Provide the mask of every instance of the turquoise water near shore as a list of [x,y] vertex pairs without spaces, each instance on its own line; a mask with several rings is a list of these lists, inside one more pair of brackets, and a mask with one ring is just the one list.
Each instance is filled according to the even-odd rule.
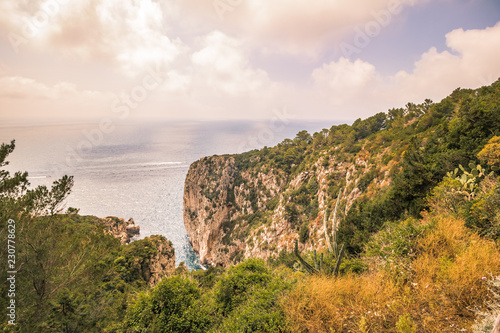
[[49,185],[64,174],[73,175],[75,182],[74,188],[66,203],[66,207],[80,208],[80,214],[103,217],[112,215],[127,219],[132,217],[141,230],[140,239],[157,233],[163,235],[173,242],[176,253],[176,263],[185,262],[190,269],[201,268],[197,255],[192,248],[182,220],[182,201],[185,176],[191,163],[204,156],[235,153],[277,144],[286,138],[293,138],[298,131],[305,129],[312,133],[331,126],[332,122],[307,122],[289,121],[278,124],[274,121],[246,122],[242,121],[208,122],[190,122],[149,122],[115,124],[104,132],[99,128],[98,122],[29,124],[13,123],[0,125],[0,143],[16,139],[16,149],[9,159],[8,171],[29,171],[31,185]]

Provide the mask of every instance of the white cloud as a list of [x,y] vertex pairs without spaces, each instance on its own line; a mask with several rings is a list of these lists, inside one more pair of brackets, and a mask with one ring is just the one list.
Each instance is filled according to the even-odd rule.
[[242,42],[229,37],[219,31],[215,31],[201,39],[200,43],[202,48],[193,54],[191,58],[195,67],[195,71],[198,80],[202,80],[208,89],[231,95],[237,95],[248,94],[262,88],[269,83],[269,79],[266,73],[261,70],[251,68],[248,63],[248,58],[242,50]]
[[[225,13],[224,21],[218,17],[212,1],[190,0],[174,3],[152,0],[93,0],[83,1],[67,0],[67,4],[54,9],[47,23],[24,45],[25,57],[42,65],[48,56],[66,55],[64,66],[50,71],[38,70],[32,75],[36,80],[26,78],[30,70],[8,71],[9,77],[0,78],[0,103],[8,102],[17,113],[16,101],[26,106],[25,111],[43,106],[48,110],[65,109],[64,113],[89,112],[81,106],[102,103],[100,108],[92,108],[92,112],[109,112],[109,93],[79,90],[77,86],[89,86],[98,79],[100,89],[116,91],[123,86],[125,90],[139,83],[149,67],[166,69],[163,85],[143,102],[136,116],[161,115],[169,117],[236,118],[265,118],[276,107],[286,106],[301,118],[328,118],[350,120],[428,98],[438,101],[459,86],[474,88],[482,84],[489,84],[500,75],[500,25],[482,30],[455,30],[446,35],[448,49],[443,51],[431,48],[420,57],[411,71],[401,71],[391,76],[380,74],[375,66],[361,59],[351,61],[345,58],[328,61],[312,71],[309,82],[291,81],[278,83],[259,66],[258,62],[269,64],[261,52],[285,51],[318,58],[321,46],[334,47],[326,43],[339,34],[352,33],[353,27],[373,20],[384,11],[397,12],[389,0],[319,1],[313,3],[302,0],[247,0]],[[26,23],[33,20],[44,4],[60,0],[0,1],[0,30],[21,35]],[[82,59],[89,61],[89,75],[79,70],[72,84],[73,73],[60,73],[80,63]],[[110,66],[131,77],[124,80],[122,74],[110,78],[99,70]],[[405,1],[399,2],[405,6],[426,0]],[[202,15],[211,16],[210,20],[199,19]],[[300,71],[290,67],[292,74]],[[171,36],[182,36],[182,41]],[[178,30],[184,25],[188,30]]]
[[333,62],[324,65],[319,69],[315,69],[312,74],[313,79],[317,88],[321,90],[329,98],[333,105],[340,105],[351,102],[355,96],[364,92],[370,82],[375,79],[375,67],[372,65],[359,59],[354,62],[350,62],[347,58],[340,58],[337,62]]
[[489,84],[500,76],[500,40],[500,22],[494,26],[481,30],[469,30],[465,31],[461,29],[454,30],[446,35],[446,42],[450,50],[439,52],[434,48],[423,54],[415,64],[413,71],[409,73],[402,71],[398,73],[392,78],[397,85],[401,95],[407,98],[422,98],[426,95],[432,98],[440,98],[444,97],[457,87],[468,88],[474,88],[484,84]]
[[166,31],[164,11],[166,7],[152,0],[135,1],[131,0],[93,0],[87,1],[33,0],[28,2],[1,1],[0,6],[0,23],[9,33],[9,37],[15,49],[38,46],[44,49],[56,48],[56,53],[68,56],[111,63],[119,68],[124,73],[130,76],[142,74],[147,67],[153,64],[169,64],[182,52],[185,47],[180,40],[170,38],[163,32]]
[[50,117],[60,115],[67,117],[90,116],[97,117],[105,106],[109,105],[113,95],[109,93],[87,90],[79,90],[77,86],[68,82],[60,82],[50,85],[38,81],[33,79],[19,76],[5,76],[0,78],[0,103],[2,107],[0,111],[0,116],[7,117],[14,114],[26,116],[45,116]]
[[427,98],[438,101],[450,94],[456,87],[469,88],[476,88],[482,85],[490,84],[500,76],[500,23],[492,27],[481,30],[471,30],[465,31],[461,29],[454,30],[446,35],[447,46],[451,49],[439,52],[433,47],[423,54],[415,64],[412,72],[401,71],[392,76],[384,76],[377,72],[374,66],[359,59],[353,62],[343,58],[325,65],[313,71],[311,76],[315,83],[315,87],[319,94],[327,95],[331,105],[336,106],[344,119],[351,119],[359,117],[365,117],[375,113],[385,111],[389,108],[403,106],[408,102],[421,103]]
[[352,33],[353,27],[373,20],[382,13],[389,13],[389,22],[406,6],[429,0],[354,0],[350,1],[332,0],[309,1],[305,0],[248,0],[244,1],[202,0],[186,0],[179,4],[185,11],[202,18],[198,20],[204,28],[218,29],[226,33],[242,34],[253,39],[254,45],[266,52],[280,52],[305,55],[309,58],[316,58],[318,51],[333,41],[337,41],[344,36]]
[[55,100],[72,96],[77,92],[74,84],[66,82],[61,82],[51,86],[46,85],[29,78],[17,76],[10,77],[0,77],[0,97],[6,98],[23,99],[50,99]]

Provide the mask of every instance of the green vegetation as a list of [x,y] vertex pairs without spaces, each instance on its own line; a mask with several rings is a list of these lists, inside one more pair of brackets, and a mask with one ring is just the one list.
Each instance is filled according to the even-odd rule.
[[[430,210],[423,218],[409,218],[401,222],[395,221],[388,223],[368,241],[359,257],[345,260],[336,275],[324,273],[312,264],[313,274],[297,265],[295,256],[284,251],[266,264],[260,259],[249,259],[227,269],[211,267],[205,271],[189,272],[163,280],[160,284],[148,292],[140,294],[128,309],[122,330],[126,332],[316,332],[338,331],[387,332],[413,332],[470,331],[475,324],[487,327],[497,317],[489,310],[499,307],[500,249],[491,232],[498,224],[496,210],[476,221],[488,220],[480,226],[466,227],[476,203],[485,200],[492,207],[500,207],[499,178],[493,174],[485,175],[465,170],[447,174],[426,199]],[[463,174],[473,178],[474,186],[465,194],[459,181]],[[324,258],[326,267],[335,266],[335,261]],[[320,265],[314,252],[314,265]],[[331,248],[336,247],[333,234]],[[309,262],[312,254],[305,254]],[[458,200],[449,199],[458,195]]]
[[[226,236],[220,241],[230,246],[235,238],[245,240],[252,231],[269,221],[274,210],[282,206],[283,215],[300,244],[314,244],[313,251],[295,252],[280,251],[266,261],[254,258],[244,260],[241,253],[226,253],[236,265],[189,272],[182,265],[153,287],[149,287],[144,268],[156,251],[154,236],[125,246],[107,232],[98,218],[80,215],[74,207],[62,213],[60,205],[71,190],[73,178],[64,176],[50,188],[29,189],[26,173],[10,174],[0,169],[0,218],[2,239],[7,239],[8,219],[16,220],[17,281],[16,289],[17,326],[9,326],[2,321],[2,331],[107,332],[431,332],[468,331],[480,324],[486,328],[494,318],[492,310],[500,308],[500,180],[498,170],[500,123],[500,80],[492,85],[475,90],[458,89],[440,103],[413,104],[346,125],[339,125],[312,135],[304,131],[274,147],[234,156],[237,167],[236,182],[247,189],[248,212],[233,220],[229,218],[222,225]],[[258,172],[275,175],[280,195],[270,195],[265,185],[250,182]],[[13,142],[0,146],[0,167],[5,166],[7,156],[15,149]],[[326,212],[320,211],[319,193],[325,194]],[[219,194],[204,186],[205,195],[215,199]],[[7,308],[8,298],[2,296],[0,307]],[[6,247],[1,247],[0,256],[7,257]],[[6,296],[7,284],[1,284],[1,292]],[[302,180],[292,185],[291,180],[300,175]],[[231,203],[236,200],[233,192],[228,194]],[[271,252],[276,252],[271,244],[265,243]],[[327,211],[334,216],[330,225]],[[197,212],[189,211],[188,216],[196,216]]]
[[[56,181],[51,189],[42,186],[34,189],[28,189],[27,173],[16,173],[12,176],[4,170],[0,170],[0,205],[1,239],[7,240],[7,224],[9,219],[15,220],[15,241],[16,255],[15,259],[16,281],[15,299],[16,305],[16,326],[8,326],[6,320],[2,320],[3,331],[28,332],[43,332],[47,331],[62,332],[118,332],[129,303],[138,291],[147,289],[147,283],[143,270],[150,258],[156,251],[155,244],[156,238],[147,238],[128,245],[120,245],[120,240],[108,234],[100,219],[90,216],[79,216],[76,209],[70,207],[65,214],[61,210],[63,199],[70,193],[73,179],[66,176]],[[6,158],[14,149],[14,142],[0,145],[0,168],[7,164]],[[7,296],[7,283],[1,283],[0,288],[3,296],[0,301],[0,306],[6,309],[10,300]],[[7,258],[7,246],[1,246],[0,251],[1,258]],[[2,281],[7,281],[6,269],[1,271]]]
[[[231,244],[234,238],[246,243],[245,236],[251,235],[253,230],[273,219],[277,208],[284,207],[284,218],[297,235],[301,243],[312,246],[321,240],[310,232],[314,221],[322,218],[319,208],[320,191],[325,192],[327,209],[332,209],[340,189],[346,188],[343,196],[354,196],[341,204],[342,218],[338,233],[339,244],[345,244],[346,255],[355,256],[362,252],[371,234],[377,232],[389,221],[402,221],[408,218],[420,218],[422,213],[430,210],[427,198],[432,190],[447,174],[462,165],[467,168],[472,162],[475,166],[482,163],[483,173],[498,172],[500,124],[500,80],[489,86],[475,90],[467,89],[457,89],[448,97],[437,103],[427,100],[420,104],[409,103],[403,108],[392,109],[385,113],[379,113],[364,120],[358,119],[351,125],[337,125],[311,135],[304,131],[299,132],[294,139],[287,139],[275,146],[231,156],[235,159],[237,186],[244,186],[242,198],[251,208],[252,212],[238,208],[238,228],[224,229],[226,244]],[[274,176],[274,183],[254,186],[253,181],[258,173]],[[278,196],[265,195],[271,185],[280,189]],[[236,225],[228,220],[227,225]]]

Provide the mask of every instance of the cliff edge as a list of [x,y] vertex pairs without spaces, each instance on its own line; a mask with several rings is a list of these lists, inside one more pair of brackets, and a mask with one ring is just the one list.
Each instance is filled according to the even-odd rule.
[[497,109],[500,80],[490,86],[477,89],[457,89],[438,104],[426,99],[422,104],[409,103],[403,108],[390,109],[387,113],[379,113],[364,120],[358,119],[351,125],[336,125],[311,135],[306,131],[301,131],[292,139],[286,139],[273,147],[266,147],[241,154],[205,157],[191,165],[185,180],[183,217],[190,239],[202,262],[207,264],[228,266],[250,257],[267,258],[280,256],[283,251],[292,252],[294,241],[299,240],[299,251],[322,250],[325,246],[325,215],[328,234],[332,229],[332,211],[339,201],[337,241],[344,244],[347,254],[361,253],[370,236],[380,230],[386,222],[420,217],[429,208],[428,199],[430,192],[446,175],[446,171],[478,163],[477,155],[492,136],[500,130]]

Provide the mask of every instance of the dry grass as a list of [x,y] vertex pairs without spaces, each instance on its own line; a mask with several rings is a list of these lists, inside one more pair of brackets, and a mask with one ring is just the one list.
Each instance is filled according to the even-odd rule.
[[373,270],[361,276],[344,276],[337,279],[319,276],[310,276],[295,288],[284,302],[284,306],[297,332],[452,332],[469,331],[474,322],[478,310],[485,309],[493,296],[488,287],[488,279],[500,275],[500,252],[494,242],[482,238],[468,230],[459,219],[449,217],[433,218],[427,217],[427,221],[433,224],[432,228],[417,241],[417,255],[411,264],[411,273],[404,282],[391,277],[398,273],[379,269]]

